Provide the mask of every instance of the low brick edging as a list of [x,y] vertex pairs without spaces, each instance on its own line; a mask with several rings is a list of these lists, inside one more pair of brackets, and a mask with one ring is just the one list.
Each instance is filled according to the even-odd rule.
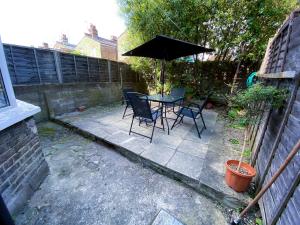
[[0,132],[0,192],[10,212],[13,214],[20,210],[37,189],[48,174],[49,170],[48,166],[41,148],[36,125],[33,116],[17,123],[12,126],[5,129]]
[[153,161],[135,153],[117,144],[103,138],[97,136],[85,130],[80,129],[72,124],[55,118],[51,118],[52,121],[72,130],[82,136],[96,142],[107,145],[116,151],[130,160],[137,163],[141,163],[142,165],[170,178],[180,182],[188,187],[209,198],[214,201],[219,203],[227,207],[235,209],[236,208],[240,208],[245,206],[249,203],[244,199],[240,199],[225,193],[219,191],[200,181],[173,170],[165,166],[159,164]]

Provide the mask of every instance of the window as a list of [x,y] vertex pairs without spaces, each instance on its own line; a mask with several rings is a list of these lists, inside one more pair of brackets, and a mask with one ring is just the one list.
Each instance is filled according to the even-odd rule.
[[1,40],[1,36],[0,38],[0,113],[9,109],[9,108],[16,107],[17,105],[15,96],[10,77],[6,61],[2,43]]
[[1,68],[0,71],[0,108],[2,108],[10,105],[9,104],[9,103],[6,91],[4,85],[3,79],[1,71]]

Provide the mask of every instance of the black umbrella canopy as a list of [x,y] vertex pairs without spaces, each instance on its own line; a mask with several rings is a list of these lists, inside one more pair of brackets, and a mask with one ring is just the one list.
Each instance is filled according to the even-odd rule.
[[167,36],[161,35],[157,35],[156,37],[145,43],[123,54],[123,56],[132,56],[145,57],[164,60],[169,61],[178,58],[191,55],[208,52],[212,52],[215,50],[207,48],[191,43],[176,39]]

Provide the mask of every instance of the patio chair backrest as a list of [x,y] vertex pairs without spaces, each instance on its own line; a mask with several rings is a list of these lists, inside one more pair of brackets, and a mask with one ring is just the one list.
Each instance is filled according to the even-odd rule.
[[122,90],[123,94],[123,97],[126,102],[130,101],[129,100],[127,94],[129,92],[133,92],[135,91],[131,88],[126,88],[128,89],[124,89]]
[[202,111],[206,105],[209,98],[212,94],[212,92],[210,92],[204,99],[202,105],[200,105],[199,112],[203,112]]
[[136,93],[132,92],[128,92],[127,95],[133,110],[134,114],[135,117],[139,117],[148,119],[153,120],[151,110],[147,97],[144,98],[146,99],[141,99],[139,95]]
[[174,88],[172,89],[171,90],[171,91],[170,95],[176,97],[184,97],[185,95],[185,88]]

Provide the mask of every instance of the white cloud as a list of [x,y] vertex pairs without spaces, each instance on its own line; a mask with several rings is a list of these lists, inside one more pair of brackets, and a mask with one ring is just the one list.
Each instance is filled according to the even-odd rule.
[[125,29],[125,24],[123,20],[119,15],[118,6],[115,0],[83,0],[85,1],[57,0],[6,0],[0,3],[1,7],[0,16],[0,34],[3,42],[24,45],[31,45],[38,46],[45,42],[49,43],[51,47],[63,32],[67,34],[70,43],[77,44],[87,30],[90,23],[95,24],[98,30],[99,36],[108,38],[112,35],[119,36]]

